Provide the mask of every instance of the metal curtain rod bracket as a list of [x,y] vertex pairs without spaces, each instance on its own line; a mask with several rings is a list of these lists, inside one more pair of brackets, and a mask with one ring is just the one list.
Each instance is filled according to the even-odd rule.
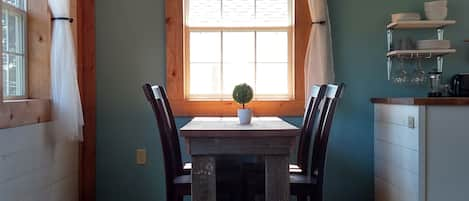
[[70,21],[68,22],[73,23],[74,19],[69,17],[54,17],[50,19],[53,21],[57,20],[61,20]]
[[324,24],[327,22],[324,20],[320,21],[317,21],[311,23],[313,24]]

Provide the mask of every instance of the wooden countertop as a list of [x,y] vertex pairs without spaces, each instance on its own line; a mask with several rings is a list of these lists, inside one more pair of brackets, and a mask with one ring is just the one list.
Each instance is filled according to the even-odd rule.
[[372,97],[371,102],[377,104],[389,104],[410,105],[469,105],[469,97],[440,97],[436,98],[422,97],[397,97],[395,98],[373,98]]

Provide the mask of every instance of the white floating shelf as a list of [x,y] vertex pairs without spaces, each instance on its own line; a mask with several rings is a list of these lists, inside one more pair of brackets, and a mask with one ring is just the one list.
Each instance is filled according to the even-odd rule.
[[449,25],[455,24],[456,22],[457,21],[453,20],[433,21],[429,20],[422,20],[418,21],[405,21],[393,22],[389,24],[388,24],[387,28],[390,29],[423,29],[438,28],[442,28]]
[[387,54],[388,57],[407,56],[423,56],[427,57],[429,56],[433,57],[442,56],[456,52],[456,49],[436,49],[434,50],[397,50],[389,52]]

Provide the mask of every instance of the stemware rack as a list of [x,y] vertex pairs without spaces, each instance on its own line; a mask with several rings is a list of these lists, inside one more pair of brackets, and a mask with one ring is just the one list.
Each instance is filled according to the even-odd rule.
[[441,49],[419,50],[392,50],[393,42],[393,31],[400,29],[436,29],[437,35],[438,40],[444,40],[444,28],[449,25],[455,24],[457,22],[453,20],[434,21],[424,20],[417,21],[405,21],[393,22],[387,25],[387,31],[387,68],[388,80],[391,80],[392,69],[393,63],[393,58],[406,58],[410,59],[429,58],[437,57],[437,68],[438,72],[443,72],[443,65],[444,61],[443,57],[448,54],[454,53],[457,51],[454,49]]

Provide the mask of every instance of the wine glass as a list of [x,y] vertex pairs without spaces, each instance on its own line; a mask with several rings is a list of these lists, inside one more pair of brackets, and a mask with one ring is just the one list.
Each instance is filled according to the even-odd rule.
[[418,58],[416,67],[415,67],[411,81],[411,83],[417,85],[421,85],[425,83],[426,79],[426,74],[422,66],[422,58]]
[[406,70],[405,69],[404,62],[404,58],[402,57],[400,57],[399,68],[394,74],[392,79],[395,84],[403,84],[407,82],[408,82],[408,74]]

